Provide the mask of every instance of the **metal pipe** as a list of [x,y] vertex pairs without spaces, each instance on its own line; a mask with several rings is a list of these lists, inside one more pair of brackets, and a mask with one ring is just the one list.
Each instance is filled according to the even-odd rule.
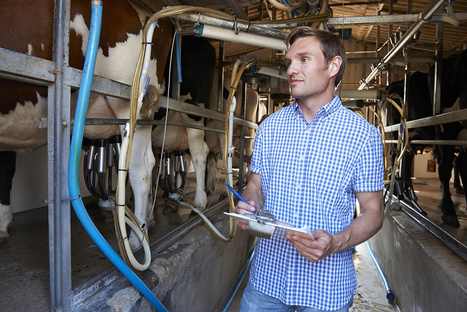
[[360,85],[359,90],[361,90],[365,88],[369,82],[373,80],[378,72],[380,72],[383,68],[396,53],[407,44],[408,41],[412,39],[414,35],[432,16],[438,9],[446,0],[434,0],[420,15],[418,21],[413,24],[410,28],[404,35],[389,52],[383,59]]
[[376,89],[370,90],[355,90],[343,89],[339,89],[335,91],[334,90],[334,95],[338,95],[340,98],[357,100],[359,99],[364,100],[368,99],[369,100],[377,100],[381,98],[380,93],[380,91]]
[[216,26],[228,29],[235,29],[239,31],[262,35],[278,39],[285,39],[289,33],[284,31],[255,25],[247,24],[242,23],[237,21],[230,21],[211,17],[204,15],[194,14],[186,13],[188,14],[175,15],[174,18],[195,23],[196,24],[203,24],[207,25]]
[[251,33],[240,32],[215,26],[207,25],[202,24],[198,27],[194,29],[195,36],[201,37],[205,37],[213,39],[229,41],[247,44],[257,46],[274,49],[274,50],[287,51],[287,48],[284,40]]

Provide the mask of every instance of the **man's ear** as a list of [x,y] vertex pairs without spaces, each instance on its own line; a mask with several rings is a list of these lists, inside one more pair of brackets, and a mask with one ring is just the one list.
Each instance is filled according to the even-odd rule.
[[339,56],[335,56],[329,63],[328,67],[330,71],[330,77],[336,76],[338,73],[342,64],[342,58]]

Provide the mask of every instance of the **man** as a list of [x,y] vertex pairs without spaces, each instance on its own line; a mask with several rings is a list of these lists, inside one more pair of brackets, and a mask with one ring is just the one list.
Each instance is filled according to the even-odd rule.
[[[268,117],[260,126],[257,133],[251,167],[252,172],[247,186],[242,195],[249,203],[238,202],[236,212],[240,214],[251,213],[262,208],[274,214],[277,219],[291,223],[298,227],[309,226],[315,240],[289,234],[284,238],[259,239],[250,271],[250,279],[242,299],[240,311],[348,311],[356,288],[356,277],[350,248],[363,242],[380,230],[383,220],[383,179],[382,144],[377,129],[362,118],[344,107],[338,97],[333,96],[334,88],[341,82],[346,62],[345,50],[338,38],[331,33],[301,26],[292,32],[286,41],[289,48],[285,58],[289,83],[295,102]],[[359,203],[360,215],[353,220],[356,198]],[[248,224],[238,223],[241,228],[248,229]]]

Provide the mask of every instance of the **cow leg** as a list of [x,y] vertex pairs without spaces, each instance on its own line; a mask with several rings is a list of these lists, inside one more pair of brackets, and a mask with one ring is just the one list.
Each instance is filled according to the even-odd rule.
[[207,204],[207,196],[205,190],[205,182],[206,160],[209,150],[207,145],[204,140],[204,131],[196,129],[187,128],[188,144],[196,176],[196,187],[195,204],[204,209]]
[[215,191],[216,180],[217,175],[218,163],[219,159],[221,159],[220,153],[217,153],[209,152],[209,153],[207,157],[206,167],[207,165],[206,176],[206,191],[207,195],[212,195]]
[[410,201],[414,200],[415,202],[417,199],[413,190],[413,186],[411,176],[412,178],[412,167],[413,163],[414,155],[411,151],[406,151],[402,160],[400,171],[402,180],[403,180],[403,186],[405,195],[408,200]]
[[441,184],[442,195],[441,210],[442,214],[441,218],[445,224],[455,227],[459,227],[459,222],[455,211],[453,202],[452,202],[450,190],[449,191],[451,174],[453,168],[454,148],[451,146],[440,146],[440,155],[438,158],[438,173]]
[[460,162],[459,157],[454,157],[453,170],[454,168],[454,187],[456,191],[457,194],[464,194],[464,190],[462,186],[461,185],[461,181],[458,162]]
[[0,191],[0,245],[5,244],[9,238],[8,229],[11,224],[13,217],[10,202],[12,183],[13,177],[15,173],[16,159],[16,152],[2,151],[0,153],[0,186],[1,184]]
[[[461,177],[462,183],[463,185],[467,185],[467,155],[466,151],[462,150],[457,158],[456,162],[460,177]],[[467,204],[467,192],[464,192],[464,194]]]
[[[132,152],[129,167],[129,179],[134,195],[134,214],[141,224],[142,229],[147,233],[148,227],[154,224],[154,217],[152,209],[152,196],[151,189],[152,173],[155,163],[155,158],[152,150],[151,141],[151,126],[138,126],[135,133],[134,138]],[[132,231],[129,240],[131,248],[134,250],[141,248],[141,243],[136,235]]]

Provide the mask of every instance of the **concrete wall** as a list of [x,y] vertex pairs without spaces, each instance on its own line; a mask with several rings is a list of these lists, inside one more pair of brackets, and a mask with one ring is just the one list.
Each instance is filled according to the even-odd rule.
[[[238,230],[234,239],[229,243],[221,242],[211,235],[204,226],[198,226],[181,239],[158,254],[153,260],[149,269],[139,274],[140,277],[167,309],[172,312],[183,311],[197,312],[220,311],[227,300],[243,267],[247,261],[253,246],[254,241],[247,231]],[[88,291],[93,295],[80,302],[82,296],[78,294],[74,301],[74,311],[156,311],[125,278],[119,277],[113,279],[114,271],[107,276],[98,277],[94,284],[89,286],[90,291],[81,289],[74,291],[84,293]],[[223,233],[228,233],[228,219],[224,214],[219,214],[214,218],[216,227]],[[108,283],[108,285],[97,291],[92,290],[98,285]]]
[[384,222],[383,229],[369,241],[373,251],[381,266],[399,306],[403,312],[416,311],[448,311],[452,312],[465,311],[467,304],[467,263],[447,248],[436,238],[415,222],[401,210],[397,211],[390,211]]

